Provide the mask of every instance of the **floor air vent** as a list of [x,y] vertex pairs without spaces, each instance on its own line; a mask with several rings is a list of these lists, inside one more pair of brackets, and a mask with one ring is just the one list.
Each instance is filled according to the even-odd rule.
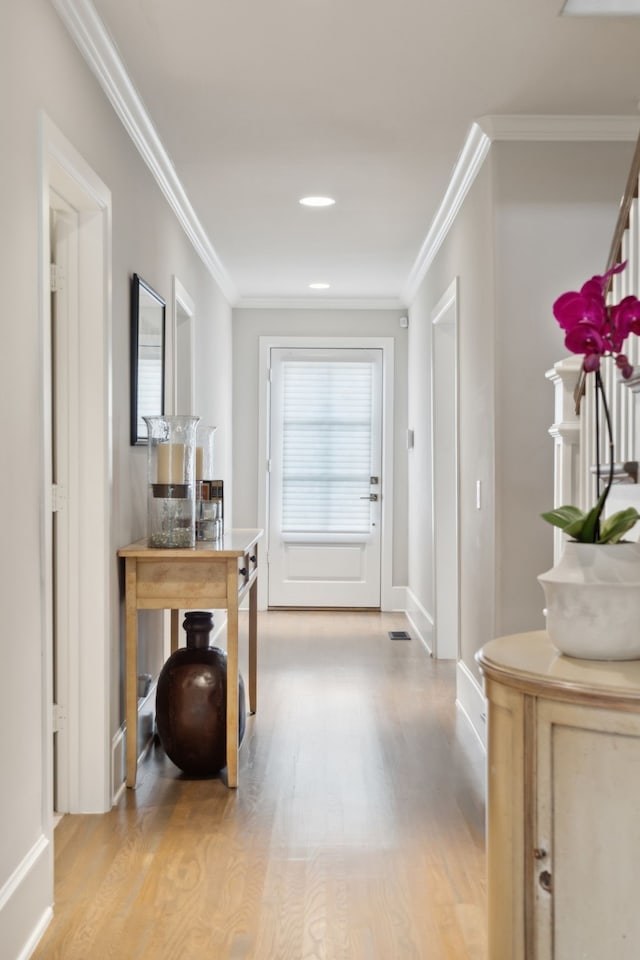
[[411,638],[409,634],[405,631],[390,631],[388,635],[391,640],[410,640]]

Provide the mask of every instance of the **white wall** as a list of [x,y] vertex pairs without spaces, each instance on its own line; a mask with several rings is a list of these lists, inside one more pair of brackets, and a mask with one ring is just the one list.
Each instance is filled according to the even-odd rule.
[[400,327],[399,321],[406,311],[394,310],[264,309],[245,308],[233,310],[233,342],[234,504],[234,522],[239,527],[257,525],[258,484],[259,338],[263,336],[354,337],[393,337],[395,361],[394,380],[394,524],[393,547],[393,585],[404,586],[407,581],[407,460],[406,439],[407,417],[407,330]]
[[[409,422],[416,430],[416,450],[410,463],[409,586],[428,610],[432,602],[432,559],[421,554],[429,540],[430,519],[421,496],[431,485],[429,441],[421,437],[417,424],[429,435],[430,391],[422,378],[430,363],[430,339],[427,331],[434,306],[455,275],[459,277],[461,646],[464,665],[478,677],[473,654],[494,635],[543,627],[542,594],[535,576],[552,565],[552,530],[538,517],[553,499],[553,444],[546,432],[553,419],[553,395],[544,373],[564,352],[561,335],[550,309],[555,297],[603,269],[633,150],[632,143],[494,143],[448,235],[426,275],[410,311]],[[482,510],[476,509],[476,480],[482,481]]]
[[496,634],[504,635],[530,627],[543,627],[543,595],[535,577],[552,565],[553,530],[538,517],[553,504],[553,443],[546,432],[554,419],[553,391],[543,374],[566,353],[561,332],[551,312],[553,301],[566,290],[579,288],[586,279],[605,270],[619,202],[624,190],[634,148],[633,143],[500,143],[495,149],[496,315],[499,319],[499,334],[496,345],[496,426],[499,443],[497,452],[496,497],[501,506],[497,514],[497,585]]
[[[112,557],[111,734],[115,734],[123,720],[121,583],[115,554],[117,547],[146,534],[145,450],[129,446],[129,287],[131,272],[139,272],[170,302],[172,273],[176,273],[195,301],[201,341],[198,400],[221,429],[220,470],[230,479],[231,310],[193,249],[48,0],[22,0],[4,9],[0,43],[1,119],[4,143],[0,158],[3,222],[2,259],[4,284],[0,389],[4,457],[0,483],[3,517],[0,589],[3,665],[0,675],[0,765],[5,774],[0,795],[0,821],[4,826],[0,854],[0,941],[3,960],[17,958],[53,900],[51,809],[43,739],[45,695],[43,665],[43,564],[40,537],[44,504],[40,503],[42,381],[39,315],[38,192],[38,115],[43,110],[112,192],[113,492],[111,525]],[[142,626],[152,651],[146,651],[146,664],[157,665],[157,617],[150,616]],[[217,351],[206,360],[203,352],[215,342]]]
[[[410,471],[409,588],[428,613],[433,611],[433,560],[431,550],[431,325],[433,310],[455,277],[459,277],[458,311],[460,548],[460,627],[463,653],[477,649],[478,639],[490,633],[493,621],[494,506],[493,485],[495,437],[493,417],[494,367],[493,267],[492,163],[489,155],[465,201],[452,228],[432,264],[410,311],[410,344],[409,420],[416,432],[416,447]],[[476,483],[479,479],[483,490],[483,511],[476,510]]]

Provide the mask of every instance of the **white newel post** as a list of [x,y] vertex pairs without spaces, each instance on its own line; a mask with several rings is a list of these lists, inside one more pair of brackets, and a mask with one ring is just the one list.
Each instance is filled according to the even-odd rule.
[[[581,368],[582,357],[572,356],[558,362],[546,374],[547,379],[553,384],[555,392],[554,422],[548,430],[554,441],[554,507],[572,503],[578,505],[580,492],[579,459],[580,420],[575,408],[574,392]],[[563,533],[559,528],[554,528],[554,563],[558,562],[562,553]]]

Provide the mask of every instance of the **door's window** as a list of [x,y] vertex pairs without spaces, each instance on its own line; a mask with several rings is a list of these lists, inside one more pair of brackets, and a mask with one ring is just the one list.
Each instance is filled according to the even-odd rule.
[[370,505],[368,501],[372,455],[372,425],[374,409],[372,364],[364,362],[343,362],[286,360],[283,364],[283,393],[282,532],[368,533],[370,526]]

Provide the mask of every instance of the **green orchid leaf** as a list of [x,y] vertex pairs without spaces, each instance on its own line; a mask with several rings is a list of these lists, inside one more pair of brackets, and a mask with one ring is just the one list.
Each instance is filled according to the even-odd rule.
[[640,518],[640,515],[635,508],[628,508],[617,512],[609,517],[602,523],[601,527],[599,543],[616,543],[620,541],[621,537],[631,529]]
[[583,541],[583,532],[588,515],[583,515],[571,523],[566,525],[563,529],[565,534],[572,539],[579,541]]
[[608,489],[605,489],[592,509],[587,513],[584,523],[579,535],[572,534],[581,542],[599,542],[598,533],[598,522],[608,493]]
[[541,514],[542,518],[553,525],[565,530],[569,525],[573,525],[576,521],[583,520],[585,516],[584,512],[572,505],[565,505],[548,512]]

